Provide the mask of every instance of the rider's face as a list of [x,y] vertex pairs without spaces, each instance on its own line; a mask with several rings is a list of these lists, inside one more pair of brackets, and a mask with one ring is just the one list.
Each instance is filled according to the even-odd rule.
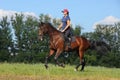
[[67,15],[67,12],[63,12],[64,15]]

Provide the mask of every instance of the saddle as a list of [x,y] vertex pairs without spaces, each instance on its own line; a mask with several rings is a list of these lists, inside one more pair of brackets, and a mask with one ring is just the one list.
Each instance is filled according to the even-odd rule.
[[65,46],[68,46],[68,48],[71,48],[71,43],[74,42],[75,42],[75,36],[71,36],[73,37],[69,37],[65,38]]
[[65,38],[65,42],[71,42],[69,43],[74,42],[75,42],[75,36],[73,36]]

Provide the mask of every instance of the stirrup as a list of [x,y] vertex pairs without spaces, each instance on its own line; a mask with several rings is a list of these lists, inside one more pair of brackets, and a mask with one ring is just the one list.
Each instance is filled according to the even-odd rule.
[[71,43],[69,42],[67,43],[68,49],[71,49]]

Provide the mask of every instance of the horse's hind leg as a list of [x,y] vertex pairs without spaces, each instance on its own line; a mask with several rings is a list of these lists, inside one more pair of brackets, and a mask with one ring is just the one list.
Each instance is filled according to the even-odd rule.
[[75,71],[78,71],[78,69],[81,64],[80,63],[75,67]]
[[81,63],[81,60],[80,63],[75,67],[75,71],[78,71],[79,66],[82,65],[81,70],[81,71],[84,70],[85,63],[85,59],[83,59]]
[[83,58],[81,62],[82,68],[81,66],[81,71],[83,71],[86,63],[85,61],[85,57],[84,60]]
[[80,50],[79,54],[80,58],[80,64],[82,65],[81,70],[82,72],[84,70],[85,64],[84,54],[84,50]]
[[48,55],[47,57],[46,55],[45,62],[45,67],[47,70],[48,66],[48,58],[52,55],[53,55],[55,51],[51,49],[50,50],[50,51]]
[[84,51],[82,50],[79,51],[80,63],[76,66],[76,70],[78,70],[79,66],[82,65],[81,70],[81,71],[84,70],[85,63],[84,56]]

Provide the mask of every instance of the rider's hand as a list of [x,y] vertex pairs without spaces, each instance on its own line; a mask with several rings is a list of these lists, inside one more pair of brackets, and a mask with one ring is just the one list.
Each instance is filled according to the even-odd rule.
[[59,30],[59,28],[56,29]]
[[60,31],[63,32],[64,32],[64,30]]

